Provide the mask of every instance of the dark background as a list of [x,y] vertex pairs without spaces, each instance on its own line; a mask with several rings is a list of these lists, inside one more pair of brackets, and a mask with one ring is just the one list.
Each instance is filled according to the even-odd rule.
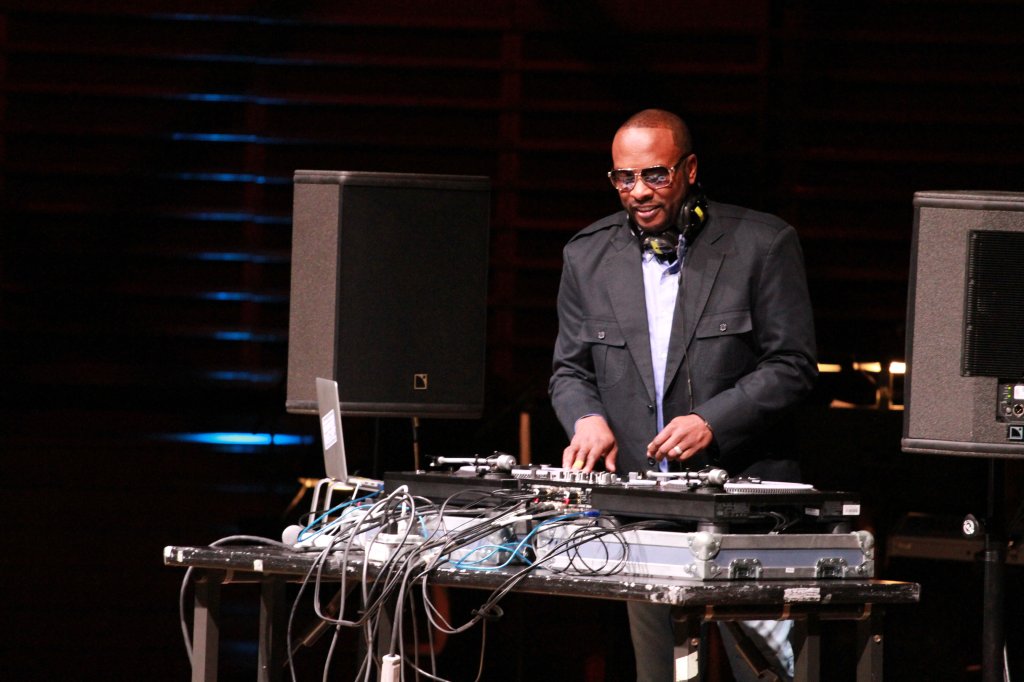
[[[829,3],[773,0],[588,2],[522,1],[343,2],[7,0],[0,11],[0,442],[4,516],[2,655],[5,679],[188,679],[176,605],[180,572],[161,566],[163,545],[206,543],[241,531],[278,538],[302,478],[322,475],[313,418],[284,414],[292,174],[296,168],[487,175],[493,182],[486,414],[479,421],[424,421],[419,436],[424,454],[521,452],[520,415],[530,415],[533,461],[555,462],[564,443],[545,403],[561,246],[577,229],[618,207],[606,179],[610,139],[619,123],[641,107],[662,106],[685,115],[696,137],[703,184],[712,198],[778,213],[798,228],[805,250],[823,362],[902,359],[913,192],[944,189],[1021,190],[1024,176],[1024,12],[1016,0]],[[873,407],[876,377],[853,373],[826,383],[799,417],[798,445],[809,479],[820,487],[858,490],[865,497],[863,524],[879,538],[879,576],[923,583],[922,604],[890,612],[886,657],[890,679],[975,679],[980,660],[981,580],[977,563],[887,556],[886,543],[906,513],[924,513],[937,534],[955,538],[962,514],[984,512],[986,461],[903,455],[898,448],[902,413]],[[488,629],[487,679],[621,679],[630,666],[621,611],[607,604],[511,597],[505,619]],[[351,454],[364,474],[412,467],[412,428],[404,419],[346,419]],[[252,678],[254,605],[241,586],[228,606],[223,678]],[[1020,676],[1022,599],[1019,567],[1008,568],[1010,657]],[[442,659],[464,679],[471,679],[478,634],[448,643]],[[1010,513],[1020,496],[1020,462],[1009,462],[1006,481]],[[256,434],[257,444],[209,443],[196,434]],[[850,674],[841,653],[828,654],[832,680]],[[861,405],[854,410],[827,407],[837,396]],[[400,311],[400,301],[379,301],[383,315]],[[318,649],[302,661],[314,671],[324,652]],[[573,651],[566,653],[566,623],[573,623]]]

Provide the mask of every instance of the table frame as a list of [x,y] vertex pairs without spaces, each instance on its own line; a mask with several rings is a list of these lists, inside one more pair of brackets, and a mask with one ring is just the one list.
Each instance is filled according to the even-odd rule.
[[[698,680],[701,623],[758,619],[792,619],[794,623],[795,682],[818,682],[820,666],[820,622],[827,620],[848,620],[857,622],[857,682],[882,682],[884,641],[883,623],[885,605],[918,603],[921,587],[915,583],[860,579],[840,580],[769,580],[703,581],[623,575],[603,576],[580,576],[537,569],[523,578],[513,591],[537,594],[670,604],[675,628],[676,680]],[[319,555],[263,546],[169,546],[164,549],[165,565],[190,568],[195,571],[192,682],[215,682],[217,678],[221,585],[237,582],[258,582],[261,586],[257,682],[278,682],[282,677],[286,651],[286,583],[301,581]],[[432,571],[429,582],[440,586],[479,589],[496,589],[519,569],[479,572],[445,566]],[[328,556],[322,574],[333,580],[360,580],[364,562],[335,555]]]

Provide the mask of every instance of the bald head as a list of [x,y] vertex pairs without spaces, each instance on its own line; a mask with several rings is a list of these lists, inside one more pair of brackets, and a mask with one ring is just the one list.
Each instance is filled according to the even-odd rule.
[[613,168],[638,173],[643,169],[664,168],[669,175],[669,183],[651,187],[641,176],[627,189],[618,189],[619,198],[634,225],[645,232],[657,233],[665,230],[676,220],[690,187],[697,181],[697,157],[692,151],[688,129],[682,119],[667,111],[651,109],[643,111],[633,116],[618,129],[611,146]]
[[673,141],[678,149],[683,152],[692,151],[692,142],[689,129],[684,121],[674,113],[659,109],[648,109],[636,113],[620,126],[619,131],[634,128],[655,128],[666,129],[671,132]]

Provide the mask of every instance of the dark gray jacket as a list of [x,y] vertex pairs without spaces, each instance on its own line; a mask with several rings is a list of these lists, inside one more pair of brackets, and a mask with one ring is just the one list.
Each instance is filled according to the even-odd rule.
[[[690,469],[712,462],[737,475],[759,460],[790,457],[790,453],[778,452],[769,427],[813,388],[817,372],[814,328],[802,254],[795,229],[776,217],[735,206],[710,202],[707,222],[687,250],[672,327],[665,378],[664,421],[693,411],[708,421],[714,431],[714,445],[706,453],[685,463]],[[646,446],[657,433],[654,383],[639,242],[630,231],[625,211],[603,218],[579,232],[566,244],[558,302],[559,327],[549,388],[555,412],[570,437],[576,420],[586,414],[602,414],[608,421],[619,444],[618,472],[647,470]]]

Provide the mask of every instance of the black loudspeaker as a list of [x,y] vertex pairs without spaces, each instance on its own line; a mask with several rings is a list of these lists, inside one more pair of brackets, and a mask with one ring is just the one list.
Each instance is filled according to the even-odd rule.
[[914,199],[915,213],[911,261],[906,348],[907,368],[902,449],[907,452],[1006,458],[1024,457],[1024,193],[958,191],[954,192],[917,192]]
[[344,415],[477,418],[483,411],[484,392],[490,184],[486,177],[301,170],[294,173],[293,237],[286,410],[299,413],[317,413],[315,378],[335,378]]

